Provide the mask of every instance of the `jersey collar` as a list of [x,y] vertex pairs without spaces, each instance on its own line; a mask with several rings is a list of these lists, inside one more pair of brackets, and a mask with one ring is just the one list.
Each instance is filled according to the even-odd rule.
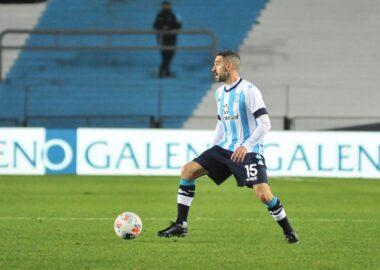
[[224,91],[227,92],[228,92],[234,89],[240,84],[243,79],[241,78],[240,78],[237,80],[238,81],[233,83],[231,88],[227,89],[225,84],[224,88]]

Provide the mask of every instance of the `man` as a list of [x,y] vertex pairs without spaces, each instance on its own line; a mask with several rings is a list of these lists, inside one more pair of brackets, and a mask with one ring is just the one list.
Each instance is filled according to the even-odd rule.
[[218,122],[215,130],[214,145],[192,161],[182,167],[180,184],[177,199],[178,213],[176,222],[172,222],[170,226],[156,233],[161,237],[184,236],[188,235],[187,220],[189,209],[195,193],[195,179],[207,175],[218,185],[224,182],[231,174],[235,177],[238,186],[246,186],[253,189],[257,196],[265,205],[272,216],[282,228],[285,236],[285,240],[289,243],[298,243],[298,238],[288,220],[284,209],[279,199],[273,195],[267,181],[265,161],[263,155],[263,137],[271,128],[270,120],[259,89],[249,82],[239,77],[240,57],[235,51],[224,51],[217,54],[212,70],[218,82],[224,82],[224,85],[216,90],[216,98],[218,113]]
[[[164,31],[176,30],[180,29],[182,25],[180,21],[176,15],[172,11],[172,7],[170,1],[163,1],[161,7],[161,11],[157,15],[153,26],[155,30],[161,31],[166,32]],[[172,60],[175,53],[175,49],[161,49],[161,64],[159,68],[159,78],[169,77],[172,75],[170,69],[170,65]],[[158,44],[162,46],[175,46],[177,39],[177,34],[172,34],[158,33],[157,38]]]

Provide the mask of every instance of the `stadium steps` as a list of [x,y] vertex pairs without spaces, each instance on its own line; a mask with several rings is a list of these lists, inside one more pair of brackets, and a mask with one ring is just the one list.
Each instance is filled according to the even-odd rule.
[[[38,19],[44,11],[47,3],[41,2],[43,3],[25,4],[0,4],[0,33],[7,29],[29,28],[34,26],[37,23]],[[8,50],[3,52],[2,67],[2,78],[4,78],[13,64],[19,54],[19,50]],[[8,45],[23,45],[27,39],[27,35],[19,35],[10,37],[12,36],[5,37],[3,44]]]
[[[96,126],[112,126],[111,118],[103,119],[100,116],[121,115],[142,115],[151,114],[161,121],[164,128],[180,128],[210,87],[211,77],[210,67],[213,60],[209,52],[192,52],[178,51],[171,68],[177,75],[175,79],[157,79],[156,74],[160,59],[158,52],[107,52],[103,53],[87,52],[53,52],[23,51],[17,62],[8,74],[6,81],[0,84],[0,105],[5,108],[13,107],[0,112],[0,117],[16,117],[20,123],[25,122],[24,115],[29,116],[28,122],[32,125],[74,127],[89,123],[88,115],[98,116],[89,125]],[[145,2],[139,1],[71,0],[62,1],[51,0],[36,29],[151,29],[153,20],[161,4],[161,0]],[[205,2],[200,0],[189,1],[179,0],[174,3],[175,10],[180,12],[184,25],[184,29],[208,29],[217,35],[219,49],[231,48],[236,49],[250,28],[266,1],[262,0],[256,1],[241,0],[237,1],[225,1],[225,4],[231,3],[228,14],[241,14],[241,19],[235,20],[233,16],[225,17],[225,6],[214,0]],[[155,36],[126,36],[113,38],[113,43],[117,45],[156,45]],[[96,45],[103,44],[105,38],[93,36],[84,38],[72,36],[59,38],[61,43],[67,45]],[[201,36],[192,37],[183,35],[179,37],[178,45],[208,45],[208,39]],[[41,35],[32,35],[27,41],[31,45],[53,44],[54,38]],[[140,121],[123,121],[115,118],[115,127],[125,123],[122,127],[141,127]],[[59,115],[63,119],[53,119],[54,115]]]
[[[287,116],[295,118],[294,129],[300,130],[337,128],[379,122],[380,110],[375,109],[380,101],[380,53],[378,49],[380,42],[380,2],[368,0],[361,1],[347,0],[306,2],[299,0],[282,1],[274,0],[269,3],[259,19],[259,24],[249,34],[240,48],[242,63],[241,71],[242,77],[255,83],[262,90],[265,102],[274,120],[274,129],[284,129],[282,117]],[[206,112],[212,102],[204,100],[195,113],[198,118],[212,113]],[[185,126],[197,128],[195,120]],[[208,125],[214,125],[216,120],[210,119]],[[215,114],[215,103],[211,110]],[[211,100],[214,95],[209,95]]]

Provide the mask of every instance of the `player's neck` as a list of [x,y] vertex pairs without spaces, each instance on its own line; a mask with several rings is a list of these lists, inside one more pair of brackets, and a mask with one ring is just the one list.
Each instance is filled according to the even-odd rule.
[[225,81],[226,86],[230,86],[234,84],[234,83],[240,79],[239,75],[238,74],[234,74],[230,76],[227,81]]

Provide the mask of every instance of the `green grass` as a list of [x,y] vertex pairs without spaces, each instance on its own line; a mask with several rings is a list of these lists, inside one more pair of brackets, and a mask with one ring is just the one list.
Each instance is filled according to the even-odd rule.
[[[292,269],[380,269],[380,219],[379,215],[380,181],[357,179],[317,179],[313,178],[275,179],[270,182],[273,191],[282,201],[293,225],[299,233],[301,242],[298,246],[285,244],[280,229],[267,212],[265,208],[255,197],[252,191],[246,188],[236,188],[233,178],[218,188],[207,177],[199,180],[189,219],[190,237],[178,239],[162,239],[155,236],[156,231],[163,228],[176,215],[176,195],[178,187],[178,178],[171,177],[16,176],[0,176],[0,269]],[[127,210],[137,212],[143,220],[143,234],[130,242],[117,238],[113,230],[113,221],[118,214]]]

